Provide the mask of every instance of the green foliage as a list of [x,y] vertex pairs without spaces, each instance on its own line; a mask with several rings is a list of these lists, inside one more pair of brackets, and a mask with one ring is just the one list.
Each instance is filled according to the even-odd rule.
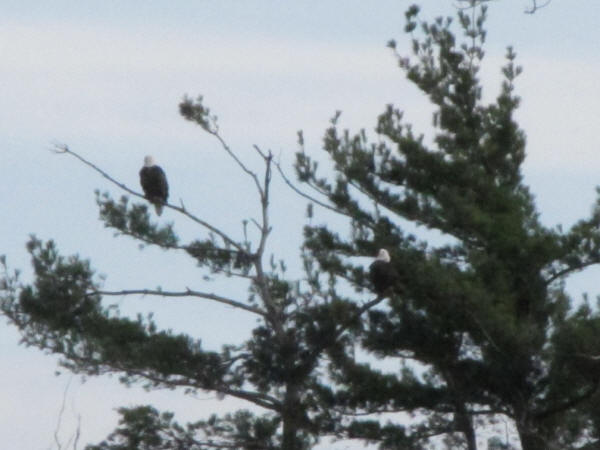
[[[187,244],[181,244],[172,224],[154,224],[146,206],[96,192],[101,219],[107,226],[144,244],[185,251],[207,273],[238,277],[247,282],[248,299],[240,300],[204,292],[151,292],[163,296],[193,295],[226,304],[256,315],[257,323],[247,340],[224,346],[220,352],[203,350],[199,339],[157,328],[151,317],[122,318],[117,308],[102,304],[104,293],[88,261],[60,255],[54,243],[31,238],[28,245],[35,273],[33,283],[23,285],[0,258],[4,272],[0,284],[1,310],[21,331],[24,343],[63,356],[62,364],[75,372],[91,375],[116,372],[124,383],[142,382],[149,388],[208,390],[254,403],[267,411],[260,417],[244,411],[180,426],[171,415],[146,406],[120,410],[120,426],[103,442],[87,450],[230,448],[304,450],[326,435],[377,443],[382,448],[426,449],[434,436],[442,436],[448,446],[476,449],[475,430],[501,414],[514,421],[524,450],[539,450],[551,444],[567,450],[588,439],[594,446],[600,438],[600,414],[597,407],[600,382],[599,308],[573,306],[563,287],[566,276],[600,262],[600,196],[589,218],[578,221],[569,231],[543,226],[521,172],[527,140],[513,117],[519,105],[514,84],[521,71],[512,48],[508,48],[499,95],[489,104],[483,103],[479,69],[484,53],[486,8],[478,2],[480,9],[458,12],[458,22],[444,17],[428,23],[420,20],[418,6],[406,11],[406,28],[412,43],[412,56],[396,55],[402,72],[433,106],[433,135],[428,140],[404,122],[402,110],[389,104],[378,118],[374,144],[364,130],[354,133],[339,128],[340,111],[335,113],[321,144],[333,170],[325,172],[305,149],[301,131],[295,168],[298,181],[320,197],[311,200],[301,253],[305,278],[289,281],[286,261],[265,257],[266,241],[272,230],[267,217],[272,158],[257,149],[266,164],[263,181],[234,154],[219,134],[217,120],[201,97],[181,101],[180,114],[212,135],[256,185],[262,210],[258,242],[249,242],[244,224],[244,239],[239,241],[177,206],[172,208],[198,224],[203,234]],[[364,263],[355,257],[372,257],[380,247],[388,250],[398,278],[386,297],[372,293]],[[347,220],[348,232],[318,222],[318,204]],[[411,417],[413,424],[398,424],[399,413]],[[355,355],[367,353],[370,363]],[[361,304],[361,293],[372,298]],[[395,40],[387,45],[397,53]],[[379,359],[387,371],[376,367]]]
[[208,448],[237,448],[241,450],[267,450],[279,448],[275,437],[278,425],[278,420],[266,416],[258,418],[248,411],[242,410],[222,418],[212,415],[208,420],[188,424],[184,427],[173,420],[173,414],[169,412],[160,413],[154,408],[150,406],[139,406],[134,408],[118,408],[121,415],[118,428],[104,441],[97,445],[88,445],[85,450],[198,450]]
[[179,107],[180,114],[186,119],[195,122],[203,128],[206,132],[215,133],[217,130],[217,117],[210,114],[210,109],[204,105],[203,97],[201,95],[194,100],[186,96],[180,104]]
[[248,252],[232,249],[228,243],[225,243],[223,248],[219,246],[214,236],[210,236],[210,238],[203,241],[197,240],[193,241],[185,247],[186,252],[196,260],[199,266],[208,266],[213,273],[220,272],[230,272],[234,270],[239,270],[247,276],[256,257]]
[[[99,286],[93,279],[93,273],[88,263],[75,256],[65,258],[59,255],[53,242],[44,243],[33,236],[28,244],[36,277],[33,285],[21,287],[19,294],[3,299],[2,312],[17,323],[24,336],[24,342],[64,356],[63,364],[76,372],[93,375],[117,369],[124,373],[123,380],[128,383],[143,377],[149,385],[167,387],[185,385],[198,389],[214,389],[223,383],[226,367],[218,353],[203,351],[199,342],[186,335],[157,330],[151,318],[144,320],[141,316],[134,320],[117,316],[119,311],[114,308],[103,308],[100,302]],[[233,386],[242,382],[229,377],[226,381]]]
[[[584,419],[600,381],[593,336],[596,331],[597,310],[571,317],[570,301],[559,280],[598,261],[600,225],[597,205],[591,219],[583,220],[566,233],[540,224],[530,190],[523,182],[521,165],[525,157],[525,136],[513,118],[520,99],[514,94],[514,82],[521,71],[512,48],[508,48],[500,93],[494,102],[483,105],[478,71],[483,55],[485,8],[473,15],[460,11],[458,24],[465,38],[462,44],[454,33],[452,20],[439,18],[430,23],[418,20],[418,7],[408,9],[406,31],[412,35],[413,57],[398,56],[399,66],[435,107],[433,115],[434,135],[429,145],[404,122],[402,112],[390,104],[377,121],[378,142],[371,144],[363,130],[355,134],[339,129],[337,113],[324,137],[323,146],[336,172],[331,176],[320,176],[319,167],[305,151],[299,152],[296,162],[297,179],[328,198],[335,210],[349,219],[351,234],[346,238],[325,224],[304,227],[306,259],[317,263],[319,270],[350,282],[359,292],[367,286],[363,269],[346,257],[374,254],[377,248],[387,248],[399,277],[399,287],[389,299],[389,309],[371,310],[362,332],[356,335],[364,349],[381,358],[407,357],[419,362],[419,373],[409,370],[386,376],[341,354],[333,360],[332,375],[344,388],[332,393],[333,402],[352,411],[359,406],[363,412],[426,411],[421,431],[410,434],[418,444],[420,433],[432,435],[445,420],[445,433],[460,432],[468,442],[478,418],[485,421],[489,410],[513,417],[522,438],[523,449],[537,449],[540,442],[557,441],[570,445],[595,428]],[[402,230],[408,221],[439,232],[447,242],[433,249]],[[352,427],[372,439],[383,433],[380,423],[355,421]],[[399,426],[395,446],[406,446],[406,430]],[[567,425],[560,419],[575,407],[579,408]]]
[[104,222],[106,227],[113,228],[119,233],[127,235],[146,243],[160,246],[164,248],[176,248],[178,245],[178,238],[175,233],[172,224],[160,226],[151,222],[151,218],[146,204],[135,204],[131,205],[127,196],[122,196],[118,202],[114,201],[107,192],[101,193],[96,190],[96,200],[100,210],[100,219]]
[[186,435],[185,430],[176,423],[171,422],[173,415],[169,413],[159,414],[153,407],[144,406],[129,409],[123,407],[118,410],[122,417],[119,422],[120,427],[115,430],[107,439],[98,445],[88,445],[85,450],[152,450],[169,449],[192,450],[202,448],[194,444],[192,439]]

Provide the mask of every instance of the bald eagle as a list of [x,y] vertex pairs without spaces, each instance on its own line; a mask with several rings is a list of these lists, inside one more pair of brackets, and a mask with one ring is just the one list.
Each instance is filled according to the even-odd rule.
[[374,262],[370,265],[369,270],[370,280],[374,288],[374,291],[379,295],[383,295],[396,281],[396,273],[393,267],[390,263],[391,259],[388,251],[384,249],[380,249]]
[[162,213],[163,206],[166,202],[168,197],[168,185],[165,173],[161,167],[156,165],[152,156],[146,156],[144,159],[144,167],[139,171],[141,185],[143,189],[146,199],[155,206],[156,213],[160,216]]

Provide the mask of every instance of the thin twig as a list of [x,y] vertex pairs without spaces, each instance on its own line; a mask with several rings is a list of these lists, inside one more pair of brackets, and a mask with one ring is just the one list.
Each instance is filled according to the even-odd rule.
[[466,314],[471,318],[480,329],[485,336],[488,340],[491,345],[500,353],[502,353],[502,351],[492,338],[483,325],[476,317],[476,316],[469,311],[465,310]]
[[252,177],[259,192],[262,198],[264,194],[263,189],[260,184],[260,182],[256,173],[247,168],[244,164],[231,149],[225,141],[218,132],[218,130],[207,130],[210,134],[214,136],[220,143],[224,150],[229,154],[245,173]]
[[299,195],[320,206],[330,210],[338,214],[343,215],[350,217],[352,217],[343,211],[336,208],[321,201],[302,191],[293,184],[285,174],[282,169],[279,163],[274,163],[276,168],[286,184],[295,192]]
[[526,9],[525,12],[527,14],[532,14],[536,12],[537,10],[547,6],[551,1],[552,0],[548,0],[544,3],[540,5],[537,4],[537,0],[532,0],[533,5],[532,6],[530,9]]
[[63,416],[65,410],[66,400],[71,381],[72,381],[72,377],[70,377],[64,389],[63,394],[62,401],[58,416],[57,423],[54,434],[54,439],[56,443],[58,450],[62,450],[62,445],[59,438],[58,434],[60,430]]
[[77,426],[74,438],[73,445],[73,450],[77,450],[78,442],[80,437],[81,431],[81,414],[77,414]]

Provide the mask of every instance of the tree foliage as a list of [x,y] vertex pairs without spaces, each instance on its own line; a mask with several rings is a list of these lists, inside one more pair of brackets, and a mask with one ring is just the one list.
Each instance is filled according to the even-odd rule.
[[[2,312],[21,331],[24,343],[63,356],[62,364],[77,374],[117,373],[124,383],[141,383],[150,389],[183,387],[187,392],[208,391],[241,399],[263,408],[263,415],[242,411],[181,426],[171,414],[146,406],[120,409],[120,426],[103,442],[88,449],[279,448],[290,450],[309,448],[323,436],[354,439],[392,449],[424,449],[437,437],[452,448],[477,449],[476,431],[503,416],[514,422],[524,450],[591,448],[599,443],[598,386],[600,382],[600,317],[595,307],[575,304],[564,290],[564,278],[600,261],[600,199],[589,216],[565,231],[542,224],[521,170],[527,140],[513,117],[519,104],[514,85],[520,71],[514,50],[508,48],[499,94],[491,103],[483,103],[479,69],[484,56],[486,5],[481,5],[469,14],[459,9],[456,24],[450,18],[421,22],[416,5],[406,10],[406,30],[412,42],[412,56],[401,55],[394,40],[389,43],[405,76],[434,107],[431,137],[416,133],[398,108],[389,104],[377,120],[374,143],[363,129],[356,134],[340,128],[340,113],[335,115],[323,138],[323,154],[332,168],[321,169],[322,156],[306,150],[301,132],[295,167],[297,181],[291,181],[269,153],[254,146],[264,171],[253,172],[228,145],[220,133],[217,119],[201,98],[183,98],[179,113],[211,135],[256,188],[261,212],[255,239],[246,234],[247,220],[240,238],[231,235],[178,204],[164,206],[198,226],[198,237],[184,243],[173,224],[156,223],[141,195],[64,145],[56,150],[80,160],[129,195],[116,200],[107,192],[97,192],[96,199],[104,226],[147,245],[186,252],[205,274],[240,278],[247,283],[247,294],[235,297],[195,290],[130,289],[107,291],[87,260],[61,256],[54,243],[32,237],[28,244],[35,273],[32,283],[24,283],[5,266],[2,282]],[[245,341],[225,344],[220,351],[206,351],[197,337],[160,330],[151,317],[123,317],[104,301],[112,295],[143,295],[195,297],[227,304],[256,317],[259,322]],[[267,253],[270,225],[270,187],[274,167],[293,190],[311,203],[300,256],[305,272],[300,280],[288,279],[284,262]],[[372,257],[380,247],[389,250],[398,278],[385,295],[374,295],[361,257]],[[329,225],[329,213],[346,220],[349,232]],[[442,237],[428,243],[433,231]]]

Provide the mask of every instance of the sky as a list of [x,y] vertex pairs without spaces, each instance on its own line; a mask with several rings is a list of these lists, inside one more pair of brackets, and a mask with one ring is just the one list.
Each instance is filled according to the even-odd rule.
[[[168,173],[173,201],[183,201],[189,210],[241,238],[243,220],[258,216],[257,196],[250,179],[241,174],[216,141],[179,116],[177,106],[184,95],[202,96],[218,118],[222,135],[245,163],[257,171],[262,167],[252,145],[272,151],[291,175],[298,130],[303,130],[308,153],[318,156],[323,133],[336,110],[342,111],[342,125],[354,131],[364,127],[372,138],[376,117],[389,102],[395,104],[419,133],[431,131],[431,110],[426,100],[405,80],[386,42],[394,38],[401,53],[408,53],[409,42],[403,31],[405,10],[412,2],[403,0],[367,2],[357,0],[284,2],[272,1],[66,1],[41,2],[0,0],[0,201],[5,211],[0,222],[0,254],[5,254],[11,267],[21,269],[24,282],[32,278],[25,244],[30,234],[56,241],[62,253],[89,258],[97,272],[106,276],[106,289],[154,287],[177,290],[189,287],[244,297],[244,287],[231,281],[207,283],[189,258],[150,248],[140,251],[135,241],[114,235],[99,222],[93,190],[110,191],[116,198],[123,193],[73,158],[51,152],[54,143],[64,143],[135,190],[144,155],[152,154]],[[523,102],[516,116],[527,135],[527,158],[522,171],[535,197],[544,224],[569,226],[588,215],[595,196],[600,155],[595,133],[600,110],[600,32],[596,25],[600,4],[594,0],[579,0],[576,7],[564,0],[555,0],[532,16],[524,13],[527,0],[499,0],[490,3],[485,61],[481,73],[486,99],[492,99],[499,89],[499,71],[508,44],[514,47],[524,71],[515,86]],[[176,391],[149,392],[121,386],[116,378],[90,378],[84,382],[59,368],[56,357],[19,345],[18,333],[2,320],[0,327],[0,399],[0,433],[6,448],[29,450],[65,448],[81,417],[80,446],[101,441],[117,424],[116,407],[150,403],[175,412],[182,423],[241,406],[229,400],[217,401],[209,394],[190,397]],[[122,297],[110,299],[126,314],[153,312],[159,326],[193,334],[209,349],[244,338],[255,320],[236,310],[204,301]],[[276,176],[273,182],[272,220],[273,232],[268,251],[290,263],[295,271],[305,206]],[[584,292],[596,297],[598,269],[592,268],[571,278],[566,285],[576,299]],[[424,17],[454,14],[457,1],[421,2]],[[182,236],[191,240],[202,232],[168,209],[160,221],[174,221]],[[363,448],[342,441],[322,448]],[[65,398],[64,414],[58,414]]]

